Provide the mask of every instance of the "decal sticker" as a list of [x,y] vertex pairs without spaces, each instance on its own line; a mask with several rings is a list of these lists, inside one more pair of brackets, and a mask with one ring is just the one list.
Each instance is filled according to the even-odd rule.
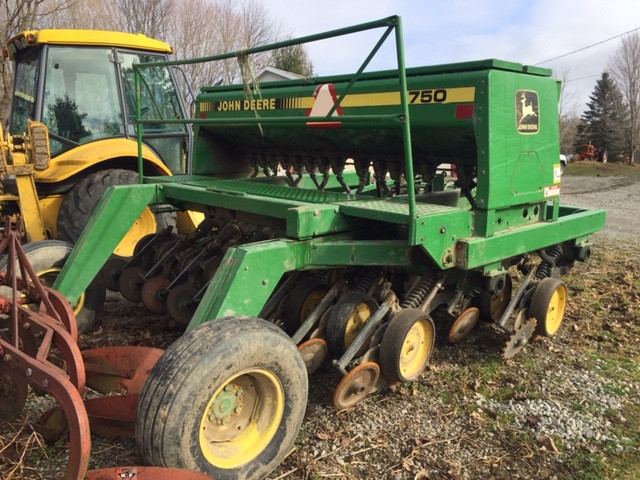
[[518,90],[515,95],[516,111],[516,123],[518,132],[524,134],[536,134],[539,130],[539,101],[537,92],[528,90]]
[[554,164],[554,184],[558,184],[561,183],[562,172],[562,168],[561,164]]
[[545,187],[544,194],[544,198],[552,197],[560,195],[560,185],[555,185],[557,186],[553,186]]

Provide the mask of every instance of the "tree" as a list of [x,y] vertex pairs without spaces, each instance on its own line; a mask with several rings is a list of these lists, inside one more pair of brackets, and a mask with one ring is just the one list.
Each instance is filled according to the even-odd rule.
[[560,149],[561,153],[571,154],[574,153],[574,146],[576,142],[576,138],[578,133],[578,126],[580,123],[576,98],[576,93],[567,88],[569,71],[564,71],[561,75],[561,88],[559,106],[559,123]]
[[298,74],[306,77],[313,76],[313,64],[309,59],[306,51],[303,45],[295,45],[283,48],[273,51],[272,56],[272,61],[274,67],[282,70]]
[[635,159],[635,151],[639,147],[640,135],[640,33],[637,31],[622,38],[621,45],[615,53],[610,62],[612,73],[621,90],[628,107],[629,116],[627,129],[625,127],[626,139],[626,151],[630,154],[632,163]]
[[587,105],[588,109],[582,115],[582,123],[578,128],[578,141],[576,148],[583,144],[590,143],[608,153],[609,158],[616,159],[625,152],[624,125],[628,118],[627,110],[620,91],[608,72],[603,72],[601,77],[597,82],[593,92]]
[[173,16],[173,12],[174,0],[138,0],[134,3],[129,0],[117,0],[117,4],[120,11],[123,15],[124,22],[121,28],[126,31],[133,33],[141,33],[153,38],[161,39],[166,38],[168,29],[167,20]]
[[[4,42],[24,30],[31,29],[39,22],[48,16],[66,9],[72,0],[0,0],[0,30],[1,40]],[[0,120],[5,127],[8,120],[9,112],[12,99],[11,91],[13,82],[13,62],[0,61]]]

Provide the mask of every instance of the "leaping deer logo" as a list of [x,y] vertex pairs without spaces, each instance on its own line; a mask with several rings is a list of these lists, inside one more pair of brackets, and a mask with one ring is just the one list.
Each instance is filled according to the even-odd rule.
[[521,116],[518,123],[522,123],[525,118],[529,116],[537,117],[537,113],[535,109],[534,103],[531,101],[527,101],[527,98],[525,92],[522,92],[520,97],[521,109]]

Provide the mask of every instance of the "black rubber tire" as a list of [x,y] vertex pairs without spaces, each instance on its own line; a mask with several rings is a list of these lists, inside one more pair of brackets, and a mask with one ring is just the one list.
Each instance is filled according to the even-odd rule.
[[505,285],[501,294],[499,295],[493,295],[483,290],[477,298],[477,306],[480,311],[480,317],[484,322],[494,323],[499,321],[511,300],[513,287],[511,276],[507,274],[505,277]]
[[555,335],[559,329],[564,318],[566,308],[568,292],[566,285],[561,279],[553,277],[546,277],[539,282],[534,291],[530,304],[527,318],[534,317],[537,321],[536,332],[540,335],[550,337]]
[[[290,450],[295,441],[304,417],[308,394],[308,378],[304,362],[296,346],[283,331],[266,321],[250,317],[227,317],[209,321],[188,332],[171,345],[152,370],[141,393],[137,411],[136,440],[143,459],[149,464],[202,471],[219,480],[262,479],[275,469]],[[261,369],[273,375],[283,390],[283,412],[272,438],[254,457],[232,468],[222,468],[211,463],[202,451],[200,436],[201,421],[207,419],[209,402],[213,400],[213,395],[234,377],[249,369]]]
[[[63,241],[57,240],[43,240],[25,244],[23,247],[25,253],[29,261],[36,273],[59,268],[61,269],[73,248],[73,245]],[[93,324],[97,314],[102,308],[104,304],[106,293],[106,288],[103,275],[98,274],[85,291],[83,305],[82,309],[76,313],[76,320],[79,332],[86,332]],[[0,270],[6,269],[7,260],[5,255],[0,261]]]
[[77,241],[103,195],[109,186],[135,184],[139,182],[139,176],[137,172],[123,169],[108,169],[89,174],[81,180],[65,195],[60,208],[57,221],[58,235],[60,239],[73,243]]
[[[436,334],[434,322],[429,315],[417,309],[406,309],[401,311],[391,319],[384,333],[380,344],[379,361],[381,371],[390,384],[413,381],[418,378],[428,363],[433,352]],[[417,354],[421,353],[414,344],[410,350],[405,350],[405,345],[413,326],[424,320],[429,330],[429,334],[419,348],[427,349],[424,354],[416,358]],[[403,369],[402,361],[408,351],[411,363],[407,370]]]
[[317,301],[310,297],[312,293],[321,292],[323,297],[329,291],[330,287],[320,279],[311,277],[301,280],[290,292],[284,307],[283,316],[283,320],[286,332],[290,335],[293,335],[321,300]]
[[[357,306],[363,303],[369,305],[371,317],[373,316],[378,308],[378,303],[369,295],[356,291],[352,291],[341,297],[335,305],[328,319],[325,336],[331,352],[336,356],[341,356],[355,339],[348,340],[349,318]],[[362,355],[368,346],[368,342],[365,342],[361,349],[357,352],[357,356]],[[356,335],[362,330],[359,329],[354,332]]]

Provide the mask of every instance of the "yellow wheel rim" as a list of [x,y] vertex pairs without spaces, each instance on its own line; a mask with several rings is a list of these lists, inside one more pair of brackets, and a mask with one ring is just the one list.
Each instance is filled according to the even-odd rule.
[[567,303],[567,290],[565,285],[560,285],[554,292],[549,303],[545,322],[547,334],[551,336],[557,332],[563,320]]
[[490,303],[490,313],[491,317],[495,319],[499,319],[506,308],[511,298],[510,297],[511,292],[505,288],[500,295],[492,295]]
[[146,208],[125,236],[118,245],[114,251],[114,253],[120,256],[127,257],[133,256],[135,247],[139,240],[146,235],[155,233],[157,229],[157,223],[154,213],[148,208]]
[[[43,284],[48,287],[51,287],[59,274],[62,268],[51,268],[43,271],[36,272],[36,276],[40,279]],[[84,307],[85,299],[85,292],[83,292],[77,302],[72,306],[74,314],[77,316]]]
[[429,360],[434,339],[434,332],[431,323],[428,318],[422,318],[415,322],[405,336],[399,361],[399,368],[404,378],[415,378],[424,368]]
[[200,447],[207,461],[218,468],[233,469],[252,461],[267,447],[275,436],[284,414],[285,397],[283,385],[274,374],[264,369],[255,368],[245,370],[229,378],[226,383],[215,391],[207,405],[200,423],[199,435]]
[[300,310],[299,321],[300,319],[300,324],[309,316],[325,296],[328,290],[324,287],[321,287],[314,290],[306,297]]
[[350,315],[345,327],[344,336],[344,345],[346,349],[350,346],[367,323],[373,314],[373,306],[367,302],[361,302],[355,306]]

